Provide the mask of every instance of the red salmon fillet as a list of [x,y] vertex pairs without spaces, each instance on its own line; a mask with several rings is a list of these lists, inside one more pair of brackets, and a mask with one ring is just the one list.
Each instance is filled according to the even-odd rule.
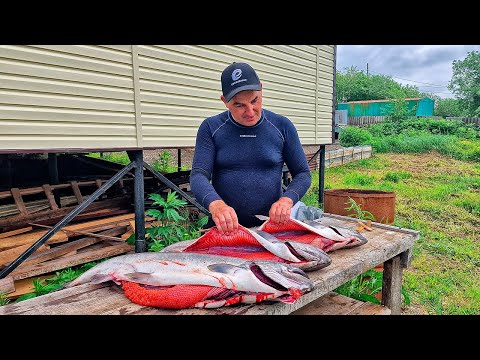
[[331,247],[335,244],[335,241],[326,238],[314,233],[308,232],[310,231],[305,231],[305,234],[300,234],[290,235],[287,233],[283,234],[284,231],[277,233],[273,233],[271,234],[280,240],[290,240],[298,242],[312,245],[321,249],[328,253]]
[[241,227],[233,235],[222,235],[215,226],[195,242],[183,250],[184,252],[188,252],[229,256],[253,260],[269,260],[287,263],[288,261],[277,256],[267,250],[262,246],[258,242],[245,228]]
[[203,285],[179,285],[160,287],[145,286],[138,283],[124,281],[122,284],[122,288],[126,297],[134,303],[145,306],[149,306],[173,309],[179,309],[192,307],[197,303],[206,298],[212,290],[223,291],[224,289]]
[[326,238],[307,229],[296,222],[290,220],[283,224],[274,223],[268,220],[263,224],[262,230],[271,234],[280,240],[290,240],[312,245],[313,246],[317,247],[326,252],[331,250],[336,241]]

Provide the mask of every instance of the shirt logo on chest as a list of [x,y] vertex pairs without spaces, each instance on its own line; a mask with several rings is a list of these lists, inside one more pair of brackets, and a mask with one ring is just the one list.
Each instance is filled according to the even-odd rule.
[[243,138],[256,138],[256,136],[254,133],[253,135],[247,134],[240,134],[240,137]]

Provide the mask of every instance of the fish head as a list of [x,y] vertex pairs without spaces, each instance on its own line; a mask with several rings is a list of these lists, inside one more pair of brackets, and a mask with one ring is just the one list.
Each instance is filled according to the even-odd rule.
[[366,243],[368,241],[367,238],[360,233],[358,231],[347,228],[332,226],[330,226],[330,228],[340,235],[348,239],[354,240],[357,244],[357,245],[361,245]]
[[307,274],[301,269],[293,265],[274,261],[262,260],[256,260],[251,262],[250,269],[260,281],[279,291],[288,291],[295,301],[299,296],[314,289],[314,285],[313,283],[309,278]]
[[325,236],[334,240],[346,241],[348,240],[352,241],[352,244],[349,244],[349,247],[362,245],[368,242],[367,238],[357,231],[347,228],[335,226],[329,226],[323,225],[313,220],[304,220],[302,222],[316,229],[325,229],[329,231],[333,231],[333,236],[331,237]]
[[290,249],[293,254],[300,259],[309,262],[308,267],[303,267],[304,271],[305,270],[311,271],[320,269],[326,267],[330,265],[332,261],[329,255],[324,251],[318,247],[308,244],[290,240],[285,240],[285,243]]

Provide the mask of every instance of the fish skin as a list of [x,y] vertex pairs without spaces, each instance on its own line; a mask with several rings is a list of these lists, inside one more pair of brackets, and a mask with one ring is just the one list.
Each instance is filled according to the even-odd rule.
[[[330,257],[326,252],[319,248],[308,244],[290,240],[282,241],[276,238],[276,237],[269,233],[257,229],[251,231],[256,233],[265,239],[273,243],[280,242],[285,244],[292,249],[293,249],[294,253],[299,254],[303,258],[308,261],[314,262],[314,264],[308,268],[308,272],[309,271],[317,270],[326,267],[330,265],[332,261]],[[307,271],[307,269],[303,270]]]
[[168,246],[160,251],[179,252],[186,252],[216,254],[243,258],[251,260],[271,260],[289,263],[305,271],[311,271],[323,268],[331,264],[331,259],[324,251],[312,245],[293,241],[281,241],[270,234],[265,232],[240,226],[237,232],[231,235],[222,235],[215,226],[208,230],[206,234],[197,239],[178,242]]
[[109,281],[113,281],[118,284],[129,282],[160,287],[178,285],[205,285],[218,288],[231,289],[237,292],[259,295],[260,299],[267,298],[279,301],[292,302],[303,294],[312,290],[314,285],[303,270],[288,264],[271,261],[252,261],[231,257],[191,253],[165,252],[144,252],[117,256],[102,262],[91,268],[74,280],[63,287],[68,288],[87,283],[99,283]]
[[[358,232],[347,228],[332,226],[325,226],[314,220],[308,220],[302,221],[292,218],[289,219],[286,224],[273,224],[268,217],[261,215],[257,215],[257,218],[265,221],[258,229],[270,233],[283,241],[290,240],[307,243],[317,246],[323,249],[327,252],[339,249],[356,247],[367,243],[368,239]],[[306,233],[300,234],[301,230]]]
[[[360,243],[356,243],[351,246],[353,244],[348,244],[345,248],[362,245],[368,242],[368,239],[359,232],[358,231],[347,228],[335,226],[336,227],[330,226],[329,227],[335,231],[340,233],[341,236],[348,239],[354,239],[358,241]],[[306,220],[302,222],[315,228],[319,227],[323,227],[325,226],[313,220]]]

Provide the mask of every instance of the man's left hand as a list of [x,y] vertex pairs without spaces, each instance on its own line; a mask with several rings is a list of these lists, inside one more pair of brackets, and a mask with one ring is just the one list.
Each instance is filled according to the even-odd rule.
[[281,197],[279,200],[272,204],[269,214],[270,220],[275,223],[279,223],[281,224],[285,223],[290,219],[291,209],[293,206],[293,202],[290,198],[286,197]]

